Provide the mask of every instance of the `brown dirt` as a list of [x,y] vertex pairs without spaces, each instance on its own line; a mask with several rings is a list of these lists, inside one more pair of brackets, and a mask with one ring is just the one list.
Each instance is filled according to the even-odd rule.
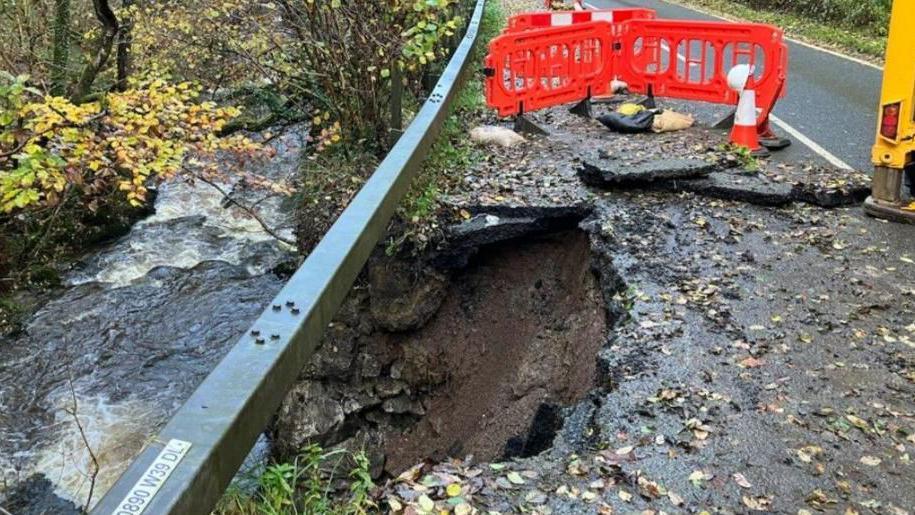
[[468,269],[456,276],[440,310],[423,329],[406,335],[391,335],[406,353],[422,354],[420,369],[448,372],[443,382],[425,401],[426,416],[403,433],[386,435],[387,470],[395,474],[427,457],[438,459],[472,454],[478,460],[494,460],[503,455],[507,440],[529,433],[538,408],[544,404],[570,404],[583,397],[596,383],[596,355],[606,335],[606,317],[597,283],[590,265],[590,248],[585,234],[569,231],[521,244],[513,241],[486,249]]

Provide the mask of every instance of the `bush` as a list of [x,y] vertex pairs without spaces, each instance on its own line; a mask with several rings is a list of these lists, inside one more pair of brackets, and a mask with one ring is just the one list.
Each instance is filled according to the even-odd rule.
[[738,0],[752,7],[774,11],[787,11],[806,16],[819,21],[834,23],[842,26],[858,28],[870,32],[874,35],[887,35],[892,0],[812,0],[801,2],[794,0]]
[[444,57],[447,51],[440,42],[454,33],[460,23],[455,0],[282,0],[266,3],[237,0],[162,0],[126,10],[125,15],[134,18],[138,66],[160,69],[182,77],[224,87],[270,87],[283,95],[290,107],[314,122],[314,135],[322,150],[344,140],[380,151],[387,145],[390,84],[396,67],[407,84],[418,88],[422,68]]

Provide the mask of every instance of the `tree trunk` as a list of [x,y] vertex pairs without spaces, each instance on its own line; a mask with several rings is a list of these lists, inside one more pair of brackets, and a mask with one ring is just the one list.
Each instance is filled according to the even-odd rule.
[[67,84],[67,73],[69,61],[70,39],[70,0],[55,0],[55,14],[53,30],[53,42],[51,76],[51,95],[62,96],[66,94]]
[[[122,20],[117,40],[117,80],[115,88],[119,91],[124,91],[127,87],[128,79],[130,75],[131,67],[131,58],[130,53],[132,42],[132,31],[133,23],[130,18]],[[133,0],[122,0],[122,6],[127,9],[133,4]]]
[[116,17],[110,7],[108,0],[93,0],[96,16],[103,28],[95,55],[83,70],[72,97],[73,102],[78,103],[88,95],[99,73],[103,71],[109,59],[114,43],[119,31],[119,25]]

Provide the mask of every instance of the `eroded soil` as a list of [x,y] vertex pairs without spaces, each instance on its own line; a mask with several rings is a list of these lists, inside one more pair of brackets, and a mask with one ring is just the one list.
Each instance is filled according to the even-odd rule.
[[[399,346],[422,349],[429,356],[425,366],[447,373],[446,382],[424,401],[426,414],[421,421],[403,433],[388,435],[386,469],[396,475],[426,457],[435,459],[472,454],[480,460],[500,459],[506,451],[506,441],[528,433],[540,404],[572,404],[596,385],[597,350],[603,345],[606,331],[606,316],[591,265],[588,240],[584,234],[571,231],[533,242],[509,242],[486,250],[467,271],[453,278],[452,286],[434,319],[420,331],[396,339]],[[525,454],[524,441],[515,441],[511,451]]]

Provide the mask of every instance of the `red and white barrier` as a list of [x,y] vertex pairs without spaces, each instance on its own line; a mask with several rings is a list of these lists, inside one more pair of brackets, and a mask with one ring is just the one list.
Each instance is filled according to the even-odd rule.
[[596,21],[604,21],[614,24],[633,19],[653,19],[655,15],[655,10],[634,8],[632,9],[593,10],[559,11],[524,13],[510,17],[505,33],[542,28],[567,26]]

